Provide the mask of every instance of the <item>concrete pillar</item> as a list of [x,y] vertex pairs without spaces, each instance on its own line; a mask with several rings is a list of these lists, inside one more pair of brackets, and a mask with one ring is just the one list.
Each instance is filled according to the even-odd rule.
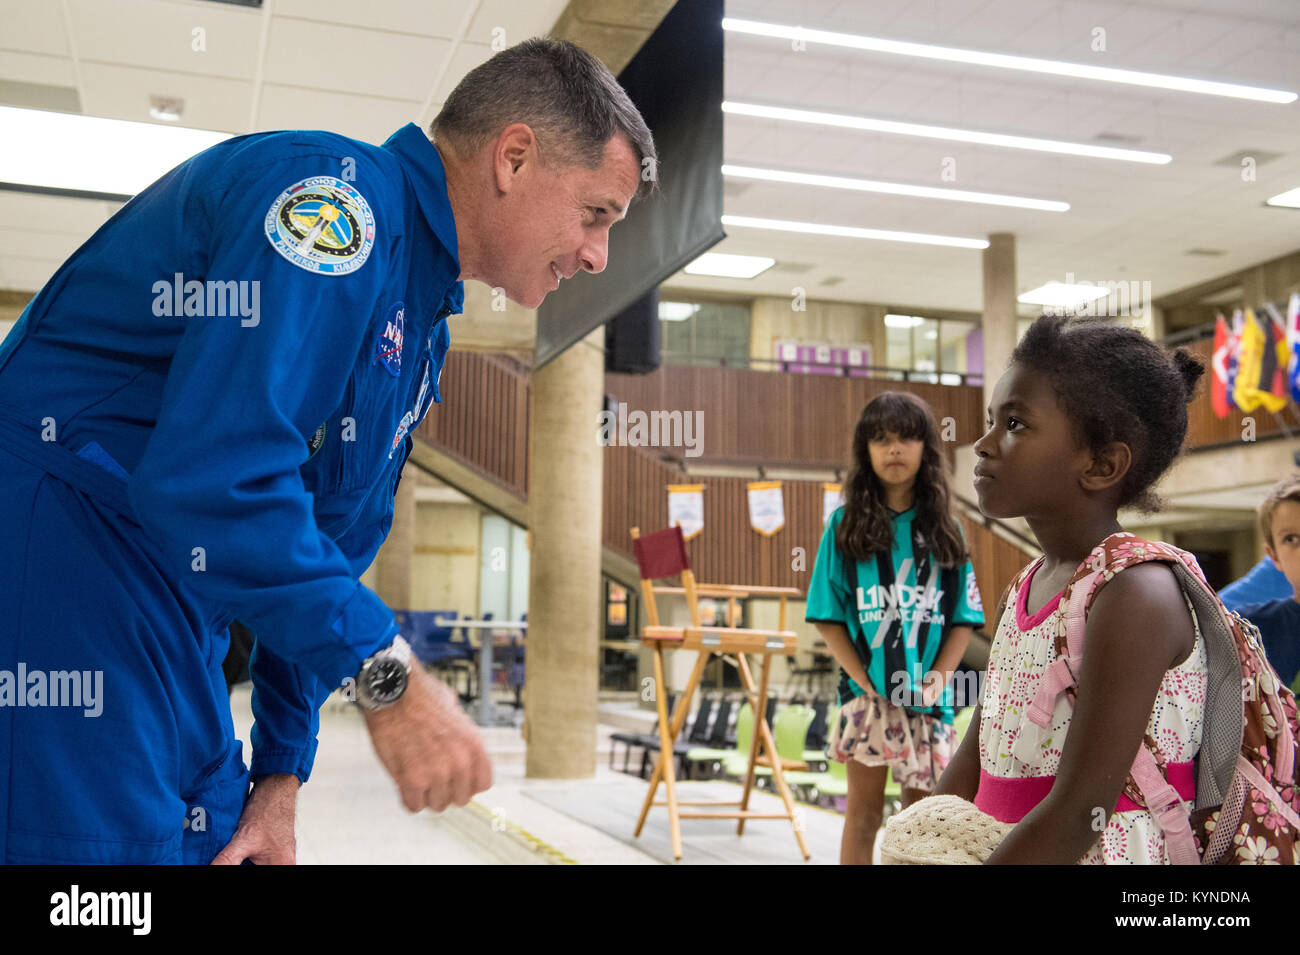
[[536,778],[587,778],[595,775],[597,714],[603,458],[596,431],[604,387],[604,328],[600,328],[533,374],[529,498],[531,537],[525,716],[527,727],[526,776]]
[[391,529],[372,566],[375,572],[373,588],[389,607],[395,610],[410,609],[412,596],[412,566],[416,535],[417,512],[415,466],[407,464],[394,501],[394,513]]
[[1005,370],[1017,340],[1017,292],[1015,235],[1011,233],[995,233],[988,236],[989,246],[983,253],[983,319],[982,323],[985,373],[983,390],[985,407],[990,407],[993,388]]

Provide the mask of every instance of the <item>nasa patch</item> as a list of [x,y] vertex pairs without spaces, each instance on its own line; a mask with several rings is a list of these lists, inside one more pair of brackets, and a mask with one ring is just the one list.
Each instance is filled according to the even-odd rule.
[[974,611],[982,613],[983,609],[982,601],[976,580],[975,575],[972,573],[967,575],[966,590],[966,601],[969,608]]
[[404,303],[398,302],[390,308],[379,337],[376,348],[375,361],[384,365],[388,372],[395,377],[400,376],[401,364],[401,356],[404,340]]
[[302,180],[282,192],[271,205],[264,220],[266,234],[271,244],[281,256],[301,269],[327,275],[339,275],[349,273],[361,267],[367,259],[374,245],[375,221],[371,207],[359,191],[346,182],[330,176],[319,176]]

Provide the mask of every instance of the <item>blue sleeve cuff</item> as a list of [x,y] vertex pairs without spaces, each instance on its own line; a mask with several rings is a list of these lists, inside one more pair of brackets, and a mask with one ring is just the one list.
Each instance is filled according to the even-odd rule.
[[303,784],[307,782],[314,764],[317,742],[313,737],[307,745],[299,749],[271,749],[255,751],[251,765],[251,774],[254,780],[271,775],[296,775]]
[[303,655],[300,663],[321,678],[330,690],[337,688],[347,679],[357,676],[363,662],[377,651],[391,643],[400,633],[392,611],[372,590],[358,583],[356,590],[331,623],[331,632],[336,639]]

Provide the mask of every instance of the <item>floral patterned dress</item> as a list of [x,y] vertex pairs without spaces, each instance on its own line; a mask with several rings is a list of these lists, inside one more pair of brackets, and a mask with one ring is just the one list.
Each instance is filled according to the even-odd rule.
[[[1074,708],[1063,693],[1057,700],[1049,728],[1040,734],[1033,754],[1015,744],[1025,722],[1025,714],[1049,665],[1057,658],[1056,635],[1065,622],[1060,593],[1033,615],[1028,614],[1027,600],[1030,583],[1044,558],[1040,558],[1021,571],[1010,592],[1013,596],[999,621],[990,652],[983,696],[979,743],[981,768],[991,775],[1006,778],[1055,776]],[[1208,677],[1205,644],[1189,600],[1196,641],[1187,659],[1164,675],[1146,731],[1166,762],[1191,761],[1199,751]],[[1113,813],[1098,840],[1080,860],[1080,864],[1168,864],[1163,835],[1149,810],[1137,809]]]

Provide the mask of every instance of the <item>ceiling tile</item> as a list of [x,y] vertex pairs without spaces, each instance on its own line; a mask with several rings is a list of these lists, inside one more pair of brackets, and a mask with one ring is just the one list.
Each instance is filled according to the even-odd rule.
[[446,40],[277,18],[273,18],[264,77],[267,83],[403,99],[421,100],[427,95],[440,66],[451,51],[452,43]]
[[105,201],[53,196],[0,189],[0,221],[29,223],[43,231],[64,233],[86,239],[109,217]]
[[76,83],[72,60],[68,57],[43,55],[4,50],[0,50],[0,78],[29,83],[68,87],[75,87]]
[[[532,36],[547,36],[568,4],[568,0],[532,0],[528,3],[520,3],[515,0],[483,0],[466,33],[466,40],[490,44],[498,37],[508,47]],[[503,32],[494,33],[498,28]]]
[[263,89],[257,130],[300,129],[324,129],[374,144],[382,143],[391,134],[406,123],[418,120],[420,102],[383,99],[373,97],[308,90],[267,84]]
[[60,5],[49,0],[0,0],[0,24],[4,24],[0,36],[0,49],[19,50],[31,53],[58,55],[69,55],[66,32]]
[[262,20],[262,12],[249,8],[219,3],[183,4],[149,0],[115,0],[111,4],[98,0],[68,0],[79,60],[252,80],[256,69]]
[[474,4],[474,0],[364,0],[275,0],[273,8],[275,17],[290,17],[308,21],[322,22],[451,39],[455,39],[467,14]]
[[253,84],[247,81],[95,63],[82,63],[84,88],[83,111],[91,115],[142,122],[156,122],[149,117],[150,97],[154,95],[179,98],[184,101],[182,119],[177,125],[237,133],[248,132],[253,89]]

